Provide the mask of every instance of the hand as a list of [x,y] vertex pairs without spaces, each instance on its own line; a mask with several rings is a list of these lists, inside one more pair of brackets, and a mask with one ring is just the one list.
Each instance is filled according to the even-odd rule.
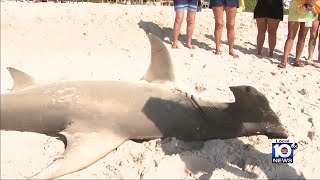
[[320,13],[320,0],[314,0],[313,4],[309,4],[307,9],[310,10],[315,14],[316,14]]
[[308,4],[307,9],[308,11],[312,11],[313,9],[313,4]]
[[311,5],[314,4],[315,1],[318,1],[316,0],[307,0],[307,3]]
[[307,10],[311,10],[312,11],[314,7],[314,3],[318,0],[307,0]]

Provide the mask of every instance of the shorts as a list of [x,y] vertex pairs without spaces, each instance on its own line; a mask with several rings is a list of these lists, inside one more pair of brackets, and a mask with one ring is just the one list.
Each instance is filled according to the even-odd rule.
[[239,8],[239,0],[210,0],[210,3],[209,8],[218,7],[222,7],[222,6],[226,7],[226,6]]
[[197,11],[197,8],[198,0],[174,0],[174,10],[176,11],[185,10],[187,9],[191,11]]

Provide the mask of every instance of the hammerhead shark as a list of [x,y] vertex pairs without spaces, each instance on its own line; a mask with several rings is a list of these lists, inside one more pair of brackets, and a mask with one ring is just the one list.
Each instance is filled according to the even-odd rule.
[[244,85],[229,87],[235,97],[235,102],[220,102],[198,98],[182,91],[174,91],[166,86],[164,82],[175,82],[174,70],[170,55],[164,43],[154,35],[148,34],[151,47],[151,62],[147,71],[140,81],[133,82],[116,80],[102,81],[60,81],[48,83],[37,83],[34,78],[20,70],[10,67],[8,69],[14,81],[13,89],[8,93],[1,94],[1,130],[33,132],[49,135],[65,136],[66,142],[66,148],[61,157],[55,160],[46,168],[30,178],[40,178],[53,179],[85,169],[107,155],[127,140],[138,140],[146,141],[151,139],[173,137],[186,141],[202,141],[216,139],[227,139],[245,136],[264,135],[270,138],[288,138],[287,132],[276,114],[271,108],[266,97],[253,87]]

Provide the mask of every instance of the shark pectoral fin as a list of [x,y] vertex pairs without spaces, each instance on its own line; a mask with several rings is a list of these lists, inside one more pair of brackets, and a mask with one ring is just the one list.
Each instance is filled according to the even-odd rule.
[[64,175],[79,171],[86,168],[99,160],[108,154],[119,146],[128,139],[118,135],[111,132],[87,132],[85,133],[77,133],[70,135],[66,134],[68,141],[67,147],[65,151],[60,158],[55,160],[46,168],[30,178],[33,179],[52,179],[57,178]]
[[168,50],[164,44],[159,38],[154,35],[150,34],[148,34],[149,41],[151,46],[151,61],[148,69],[144,76],[140,80],[145,80],[149,82],[158,82],[175,81],[175,77],[174,70],[170,55]]
[[17,69],[11,67],[7,67],[7,69],[9,72],[14,82],[13,87],[11,90],[11,92],[18,91],[22,89],[26,88],[35,84],[35,80],[29,75],[24,72]]

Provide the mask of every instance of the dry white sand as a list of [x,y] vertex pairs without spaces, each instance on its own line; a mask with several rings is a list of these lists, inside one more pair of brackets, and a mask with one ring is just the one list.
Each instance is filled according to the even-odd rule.
[[[287,31],[287,17],[279,26],[275,59],[259,58],[255,55],[255,41],[257,32],[252,13],[239,13],[236,18],[236,32],[235,48],[240,58],[234,61],[228,54],[226,31],[224,31],[222,46],[223,55],[217,56],[213,54],[214,47],[213,36],[214,21],[212,10],[206,9],[197,14],[194,35],[195,50],[185,49],[181,43],[179,50],[171,50],[170,45],[174,15],[173,7],[135,6],[84,3],[66,4],[1,2],[1,93],[5,93],[12,87],[12,80],[5,68],[10,65],[33,75],[38,81],[47,82],[62,80],[107,79],[130,80],[139,80],[148,67],[150,56],[150,46],[145,33],[150,32],[160,37],[168,46],[179,78],[192,90],[197,86],[204,87],[203,91],[198,91],[199,95],[214,99],[233,101],[234,98],[228,86],[240,85],[244,84],[253,86],[266,95],[272,107],[288,130],[292,139],[300,144],[295,153],[293,164],[271,164],[271,141],[264,136],[246,137],[228,140],[213,140],[205,142],[204,147],[199,150],[190,150],[186,143],[176,140],[154,140],[140,144],[129,141],[93,165],[79,172],[64,176],[64,178],[145,178],[209,178],[213,179],[232,178],[293,178],[304,177],[310,179],[319,178],[320,144],[319,132],[320,128],[320,92],[320,70],[317,63],[309,63],[303,68],[295,68],[289,65],[283,70],[275,67],[281,58]],[[1,131],[1,178],[24,178],[39,171],[58,157],[63,151],[63,143],[51,137],[32,133],[10,132]],[[185,33],[186,21],[183,22],[181,42],[185,42]],[[263,54],[268,55],[266,42]],[[302,55],[307,55],[307,47]],[[294,48],[291,56],[295,54]]]

